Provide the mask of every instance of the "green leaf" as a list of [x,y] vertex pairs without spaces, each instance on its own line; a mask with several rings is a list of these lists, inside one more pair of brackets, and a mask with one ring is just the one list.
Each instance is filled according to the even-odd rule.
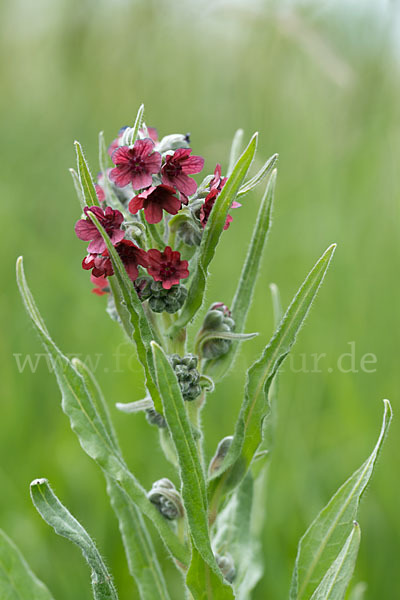
[[138,356],[144,370],[146,381],[146,386],[153,400],[155,408],[158,412],[162,413],[162,406],[160,396],[154,380],[155,375],[152,354],[150,346],[150,341],[158,339],[150,324],[143,310],[142,304],[126,271],[121,259],[107,234],[93,213],[89,213],[90,218],[97,228],[101,235],[107,247],[113,267],[115,279],[118,285],[118,294],[115,294],[117,311],[122,299],[124,306],[121,307],[121,313],[120,318],[124,318],[122,314],[126,308],[129,314],[132,329],[128,329],[127,333],[131,332],[136,345]]
[[364,600],[367,588],[367,584],[364,582],[358,582],[350,592],[348,600]]
[[211,519],[213,520],[221,495],[239,483],[249,467],[254,455],[262,440],[262,428],[264,419],[269,409],[268,392],[273,379],[283,361],[293,345],[315,297],[323,280],[336,247],[334,243],[323,254],[307,277],[294,298],[273,337],[259,358],[248,370],[244,399],[236,425],[233,441],[219,471],[213,474],[209,487],[209,493],[212,498],[211,505]]
[[327,571],[311,598],[311,600],[343,600],[354,570],[359,548],[361,532],[358,523],[354,522],[353,528],[339,554]]
[[246,149],[237,162],[233,171],[216,200],[204,231],[199,250],[197,262],[188,293],[187,299],[180,315],[169,333],[173,337],[177,336],[181,330],[195,315],[204,301],[206,281],[209,266],[214,256],[216,248],[223,230],[228,212],[236,196],[240,186],[251,164],[256,150],[257,140],[257,134],[255,134],[250,141]]
[[248,193],[254,189],[258,185],[262,182],[265,177],[271,172],[277,161],[279,155],[274,153],[267,161],[254,177],[253,177],[243,184],[239,190],[237,197],[240,198]]
[[116,450],[111,438],[95,407],[95,403],[90,396],[82,378],[72,365],[71,361],[60,351],[51,338],[46,328],[27,285],[23,269],[22,256],[17,260],[17,280],[24,303],[28,313],[45,349],[48,353],[53,368],[62,394],[62,408],[65,414],[69,417],[72,429],[76,434],[84,451],[100,465],[104,472],[120,485],[126,492],[131,499],[149,519],[153,522],[166,546],[173,556],[184,565],[188,564],[189,558],[187,549],[180,541],[154,505],[148,501],[146,492],[129,470],[120,455]]
[[[110,476],[106,476],[107,490],[115,513],[117,517],[127,559],[130,573],[135,580],[140,593],[141,600],[152,600],[157,597],[163,600],[170,600],[165,580],[150,536],[142,515],[132,501]],[[84,363],[75,358],[71,363],[82,377],[86,388],[105,426],[116,451],[120,452],[118,443],[105,401],[97,381]]]
[[227,176],[230,176],[234,168],[236,163],[240,156],[242,150],[244,133],[243,129],[239,129],[235,132],[231,147],[228,167],[227,172]]
[[108,177],[107,172],[110,157],[108,153],[103,130],[99,134],[99,162],[100,170],[103,176],[102,183],[106,196],[107,202],[113,209],[118,210],[123,214],[127,221],[131,216],[125,207],[116,195],[113,190]]
[[[248,312],[250,308],[259,270],[260,262],[271,224],[271,218],[275,186],[277,170],[274,170],[268,182],[258,213],[254,230],[240,278],[231,307],[232,315],[235,321],[235,327],[236,331],[240,332],[244,329]],[[208,373],[216,380],[221,380],[233,366],[239,347],[238,343],[233,343],[228,352],[223,356],[207,361],[204,366],[204,372]]]
[[[261,549],[261,543],[253,533],[254,524],[253,505],[254,484],[252,475],[249,471],[240,484],[231,496],[223,510],[219,513],[214,527],[215,531],[215,537],[213,537],[213,547],[219,555],[231,555],[235,566],[236,573],[233,583],[236,599],[241,600],[250,600],[252,591],[262,576],[264,570]],[[257,529],[261,534],[259,523],[256,523]]]
[[132,128],[128,128],[125,130],[122,138],[121,145],[133,146],[138,136],[138,133],[142,123],[144,111],[144,105],[142,104],[139,108],[134,124]]
[[74,169],[70,168],[69,171],[72,177],[73,182],[76,193],[82,210],[82,212],[86,205],[84,196],[81,184],[77,173]]
[[360,499],[370,479],[380,450],[390,425],[392,414],[391,406],[389,400],[384,400],[384,413],[382,426],[378,440],[371,454],[358,470],[342,485],[327,505],[319,514],[304,534],[299,543],[297,556],[292,581],[290,596],[291,600],[305,600],[310,598],[345,542],[349,529],[356,518]]
[[82,148],[79,142],[75,141],[74,143],[75,145],[77,157],[77,163],[80,183],[84,199],[87,206],[99,206],[99,202],[97,196],[94,184],[93,179],[90,173],[88,165],[84,156]]
[[223,583],[221,574],[215,560],[211,547],[208,528],[207,513],[207,501],[205,480],[192,430],[176,375],[167,357],[161,347],[153,341],[152,346],[158,382],[164,408],[164,416],[167,422],[178,457],[182,487],[182,494],[192,542],[192,560],[188,575],[187,583],[195,598],[204,597],[198,595],[197,582],[203,592],[207,590],[206,598],[233,598],[230,588]]
[[79,547],[91,570],[91,577],[93,596],[95,600],[118,600],[118,596],[110,574],[95,544],[87,532],[82,526],[62,504],[51,489],[46,479],[37,479],[32,482],[30,486],[31,497],[34,505],[42,517],[54,530],[57,534],[66,538],[75,544]]
[[53,597],[47,588],[33,573],[17,547],[1,529],[0,532],[0,598],[3,600],[53,600]]
[[129,571],[137,585],[141,600],[169,600],[170,598],[167,587],[157,556],[153,543],[143,518],[140,512],[127,495],[111,478],[107,476],[107,491],[119,522],[119,527],[128,563]]

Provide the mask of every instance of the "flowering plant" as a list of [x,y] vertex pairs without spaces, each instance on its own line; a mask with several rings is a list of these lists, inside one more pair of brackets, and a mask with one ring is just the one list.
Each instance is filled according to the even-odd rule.
[[[107,296],[107,310],[135,347],[143,370],[147,394],[143,400],[116,406],[126,413],[145,411],[149,425],[159,428],[161,447],[176,469],[174,482],[162,477],[146,491],[124,461],[106,404],[92,372],[79,359],[68,359],[53,342],[25,280],[22,258],[17,261],[17,278],[25,307],[53,365],[62,394],[62,407],[84,451],[97,462],[104,474],[111,503],[118,519],[129,568],[142,600],[168,600],[171,596],[144,517],[153,522],[182,579],[182,598],[247,600],[264,572],[260,538],[263,519],[262,493],[269,457],[264,431],[272,424],[266,418],[274,408],[276,391],[273,378],[293,345],[322,282],[335,249],[334,243],[325,251],[305,279],[282,319],[276,285],[272,287],[277,329],[258,359],[249,367],[242,402],[233,434],[222,438],[209,465],[205,465],[204,433],[199,416],[208,396],[233,365],[241,343],[257,335],[244,332],[245,325],[270,224],[276,174],[277,155],[272,156],[254,177],[246,178],[256,151],[257,134],[241,154],[242,130],[235,135],[226,177],[219,166],[198,185],[193,176],[203,171],[204,159],[192,153],[188,135],[170,135],[159,140],[157,132],[144,124],[142,105],[133,126],[123,129],[107,149],[100,133],[100,175],[94,183],[80,145],[76,142],[78,171],[71,170],[83,212],[74,229],[79,239],[89,243],[81,267],[90,271],[95,294]],[[312,523],[300,541],[290,591],[291,600],[343,598],[353,573],[361,532],[356,520],[359,500],[368,483],[391,418],[391,407],[387,400],[379,440],[366,462],[346,481]],[[194,319],[203,305],[208,271],[221,236],[233,220],[229,210],[265,179],[267,183],[245,261],[230,308],[218,300],[209,307],[199,329]],[[78,544],[90,567],[93,595],[96,600],[119,598],[113,579],[91,537],[54,494],[46,478],[31,482],[31,496],[35,507],[56,532]],[[22,599],[50,600],[53,596],[34,576],[9,538],[1,535],[0,560],[7,556],[8,579],[0,579],[6,598],[13,582]],[[187,332],[190,327],[198,329],[191,347]]]

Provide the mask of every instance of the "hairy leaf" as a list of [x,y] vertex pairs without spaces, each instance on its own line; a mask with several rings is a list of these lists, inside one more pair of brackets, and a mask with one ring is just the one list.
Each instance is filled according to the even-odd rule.
[[158,383],[164,408],[164,415],[167,422],[178,457],[182,487],[182,496],[187,516],[189,528],[193,546],[192,553],[192,562],[189,570],[187,583],[196,599],[198,596],[196,581],[200,584],[202,591],[209,589],[209,593],[204,598],[234,598],[229,586],[224,584],[212,551],[209,536],[207,516],[207,501],[205,480],[192,430],[176,375],[166,355],[160,346],[152,342],[153,351]]
[[53,597],[47,588],[33,573],[17,547],[1,529],[0,532],[0,598],[4,600],[53,600]]
[[273,337],[259,358],[248,370],[244,399],[236,425],[233,441],[219,471],[213,475],[214,480],[210,482],[210,494],[213,499],[211,503],[212,512],[211,516],[212,520],[221,495],[239,483],[246,472],[262,440],[262,428],[264,419],[269,409],[268,392],[273,379],[283,361],[293,345],[315,297],[323,280],[336,246],[334,243],[323,254],[307,277],[294,298]]
[[[277,171],[274,170],[267,185],[264,195],[262,199],[252,237],[239,281],[231,307],[232,315],[235,321],[235,327],[236,331],[240,332],[244,329],[248,312],[250,308],[259,270],[260,262],[271,224],[271,219],[276,177]],[[223,378],[229,370],[233,366],[239,346],[237,343],[233,343],[226,355],[207,361],[204,367],[204,371],[212,375],[214,379],[219,380]]]
[[253,177],[242,185],[238,193],[238,198],[240,198],[248,193],[254,189],[258,185],[262,182],[265,177],[271,172],[276,163],[278,158],[278,154],[273,154],[267,161],[254,177]]
[[57,534],[70,540],[79,547],[91,570],[91,579],[94,600],[118,600],[118,596],[110,574],[95,544],[87,532],[83,527],[60,501],[51,489],[46,479],[37,479],[32,482],[30,486],[31,497],[34,505],[42,517],[54,530]]
[[138,136],[138,133],[142,123],[144,112],[144,105],[142,104],[139,108],[134,124],[132,128],[126,128],[123,134],[122,141],[121,145],[133,146]]
[[82,147],[78,141],[75,141],[75,145],[77,157],[77,162],[79,177],[84,199],[87,206],[99,206],[99,202],[97,196],[93,180],[89,170],[89,168],[83,153]]
[[388,400],[384,400],[384,413],[382,426],[378,440],[371,454],[363,464],[339,489],[327,505],[319,514],[304,534],[299,543],[297,556],[292,581],[290,596],[291,600],[305,600],[309,598],[320,583],[325,573],[345,542],[349,529],[356,518],[360,499],[371,477],[380,450],[390,425],[392,414],[391,406]]
[[353,528],[339,554],[327,571],[311,598],[311,600],[343,600],[354,570],[359,548],[361,531],[358,523],[354,522]]
[[22,258],[17,260],[17,278],[20,291],[28,313],[45,349],[48,353],[62,394],[62,409],[69,418],[72,428],[78,437],[80,443],[85,452],[99,464],[105,472],[125,490],[132,500],[149,519],[154,523],[163,541],[173,556],[185,566],[189,561],[188,552],[186,548],[180,541],[155,506],[148,501],[146,492],[129,470],[120,455],[116,450],[105,425],[99,416],[82,378],[72,365],[71,361],[60,351],[51,338],[46,328],[27,285],[23,269]]
[[230,151],[229,161],[227,173],[228,178],[231,174],[237,161],[239,158],[242,150],[244,133],[243,129],[239,129],[235,132]]

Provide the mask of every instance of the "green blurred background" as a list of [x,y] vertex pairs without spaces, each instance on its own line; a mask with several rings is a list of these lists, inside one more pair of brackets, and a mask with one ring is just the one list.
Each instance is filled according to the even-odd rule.
[[[121,600],[137,597],[125,564],[116,521],[107,503],[103,478],[95,464],[83,453],[60,408],[60,396],[54,378],[42,360],[35,373],[18,370],[15,356],[42,352],[17,295],[14,274],[15,257],[23,253],[28,280],[55,340],[65,352],[100,358],[97,374],[112,412],[130,466],[148,489],[154,480],[172,474],[158,447],[156,430],[148,427],[143,416],[120,415],[112,408],[115,401],[132,401],[143,396],[142,374],[128,346],[121,346],[121,367],[115,372],[115,354],[124,338],[104,312],[105,300],[92,295],[87,273],[79,266],[85,247],[74,235],[73,226],[80,212],[67,168],[74,165],[73,140],[80,139],[94,172],[97,168],[97,134],[102,128],[110,141],[120,126],[131,123],[141,102],[145,103],[147,124],[158,127],[160,134],[191,131],[194,153],[205,156],[208,173],[219,160],[225,168],[233,131],[242,126],[248,139],[255,129],[260,132],[258,162],[279,151],[280,157],[274,221],[247,330],[262,332],[258,339],[245,343],[237,367],[210,398],[204,414],[209,457],[220,438],[230,433],[240,405],[245,370],[273,331],[268,283],[277,282],[285,307],[312,264],[333,240],[339,245],[332,267],[281,379],[277,426],[268,487],[267,520],[263,537],[266,573],[253,598],[286,599],[299,537],[330,496],[370,452],[379,432],[384,396],[392,400],[396,419],[361,507],[362,543],[354,581],[368,581],[367,599],[400,598],[397,562],[400,558],[398,373],[399,355],[399,161],[400,151],[399,54],[395,42],[397,5],[383,2],[381,11],[368,10],[369,3],[289,3],[156,1],[3,0],[0,6],[1,146],[2,281],[1,308],[0,526],[16,541],[36,573],[47,583],[58,600],[90,598],[89,576],[77,549],[52,533],[36,513],[29,500],[29,482],[36,477],[47,477],[59,495],[94,536],[114,573]],[[247,196],[219,246],[206,301],[231,301],[262,190]],[[354,342],[357,372],[342,372],[337,366],[338,357],[350,350],[349,342]],[[376,371],[367,374],[359,366],[365,353],[377,355]],[[180,598],[173,565],[163,560],[176,598]],[[312,353],[326,353],[318,373],[312,372]],[[304,354],[307,366],[300,373]]]

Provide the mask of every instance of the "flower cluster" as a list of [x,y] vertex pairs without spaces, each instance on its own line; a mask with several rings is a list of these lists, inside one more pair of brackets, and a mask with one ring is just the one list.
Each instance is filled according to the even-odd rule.
[[[167,136],[159,140],[157,130],[143,126],[139,131],[136,139],[129,146],[129,128],[122,128],[117,137],[109,146],[108,153],[113,164],[99,175],[95,186],[98,206],[85,206],[82,217],[75,225],[75,231],[78,238],[89,243],[81,266],[86,270],[91,270],[91,279],[95,286],[93,292],[101,296],[110,291],[108,278],[114,274],[113,264],[103,236],[105,232],[117,252],[140,299],[146,301],[153,312],[175,312],[183,306],[187,296],[187,290],[180,281],[189,278],[189,261],[181,256],[188,246],[198,246],[216,199],[228,179],[221,176],[221,167],[218,163],[213,174],[206,178],[199,188],[193,176],[203,171],[204,158],[193,154],[189,144],[189,136],[177,134]],[[175,238],[172,218],[179,213],[183,213],[189,234],[185,238],[178,229],[179,250],[173,249]],[[233,217],[227,216],[225,230],[229,225]],[[104,229],[102,236],[95,221]],[[238,203],[233,203],[232,208],[238,207]]]

